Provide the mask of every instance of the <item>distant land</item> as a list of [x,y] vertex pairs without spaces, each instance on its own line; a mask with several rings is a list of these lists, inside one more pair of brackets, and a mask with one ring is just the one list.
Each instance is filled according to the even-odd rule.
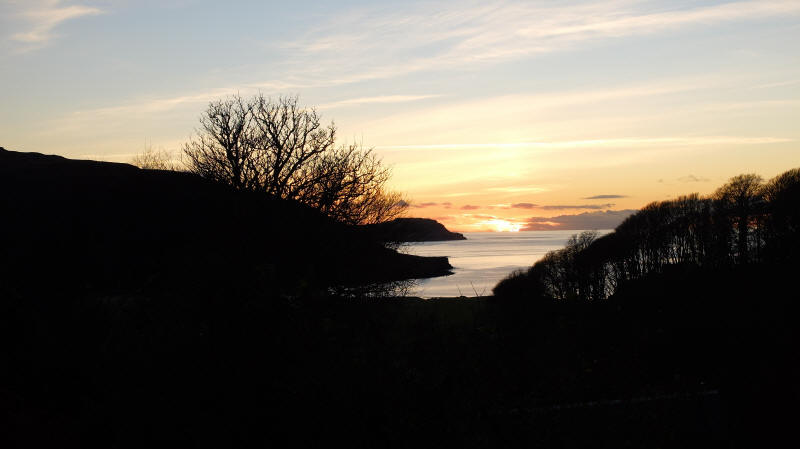
[[446,257],[424,257],[401,254],[359,232],[355,227],[341,224],[300,203],[235,190],[188,173],[140,169],[129,164],[67,159],[59,156],[8,151],[0,147],[0,189],[11,193],[0,198],[3,213],[0,264],[7,281],[39,283],[43,278],[68,284],[83,283],[102,289],[131,292],[153,283],[199,284],[210,279],[258,278],[265,287],[292,296],[339,286],[355,286],[445,275],[452,269]]
[[463,234],[449,231],[444,225],[432,219],[424,218],[398,218],[387,222],[360,226],[373,239],[385,242],[418,242],[439,241],[466,240]]

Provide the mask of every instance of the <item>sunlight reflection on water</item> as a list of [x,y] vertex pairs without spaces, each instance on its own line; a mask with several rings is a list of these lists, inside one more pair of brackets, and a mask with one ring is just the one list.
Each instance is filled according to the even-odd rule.
[[[468,240],[437,242],[414,243],[402,248],[403,252],[424,256],[447,256],[454,269],[454,274],[450,276],[418,280],[418,285],[410,291],[409,295],[427,298],[434,297],[446,297],[490,295],[493,287],[515,269],[526,269],[550,251],[562,248],[570,236],[582,231],[565,231],[490,232],[463,233]],[[597,231],[602,235],[611,231]]]

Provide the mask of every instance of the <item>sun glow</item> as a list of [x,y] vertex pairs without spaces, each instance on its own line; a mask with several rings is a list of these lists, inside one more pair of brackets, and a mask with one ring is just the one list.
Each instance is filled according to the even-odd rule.
[[489,219],[476,224],[481,228],[484,228],[490,231],[499,232],[519,232],[523,225],[522,223],[516,223],[501,219]]

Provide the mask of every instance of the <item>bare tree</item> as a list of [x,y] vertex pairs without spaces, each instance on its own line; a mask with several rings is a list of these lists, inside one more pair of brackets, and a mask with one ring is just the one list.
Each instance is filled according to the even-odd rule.
[[306,187],[298,192],[297,199],[318,209],[337,220],[353,224],[361,224],[376,223],[396,217],[408,207],[406,202],[399,193],[384,190],[391,175],[390,169],[382,165],[371,149],[363,149],[360,145],[352,144],[331,149],[317,158],[311,166],[308,178],[312,180]]
[[408,206],[400,194],[385,189],[391,174],[371,150],[355,144],[336,146],[336,129],[334,124],[324,125],[315,109],[298,106],[298,97],[280,97],[274,100],[259,94],[246,101],[237,95],[224,100],[212,102],[200,119],[201,127],[194,138],[183,147],[189,170],[207,178],[226,183],[238,189],[263,192],[274,197],[296,200],[313,207],[337,220],[352,224],[374,223],[394,218],[404,212]]
[[258,94],[251,101],[254,128],[252,142],[252,146],[257,156],[254,160],[263,176],[261,190],[275,196],[283,198],[300,199],[302,192],[311,188],[317,181],[318,172],[315,165],[334,149],[336,128],[332,122],[327,126],[322,126],[321,119],[315,110],[298,107],[298,97],[280,97],[275,101]]
[[152,146],[148,144],[143,151],[132,158],[130,162],[131,164],[143,169],[164,170],[177,170],[181,167],[174,161],[171,153],[162,149],[154,150]]
[[262,184],[260,167],[257,166],[257,155],[253,143],[254,138],[252,105],[245,103],[241,97],[235,96],[224,100],[212,101],[200,119],[201,128],[198,130],[196,138],[185,144],[183,150],[190,171],[213,180],[229,184],[238,189],[257,190]]

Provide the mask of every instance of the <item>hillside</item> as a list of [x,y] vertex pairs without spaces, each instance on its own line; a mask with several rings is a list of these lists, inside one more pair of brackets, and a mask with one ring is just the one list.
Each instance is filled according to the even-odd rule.
[[0,199],[3,216],[0,241],[5,250],[0,258],[0,264],[7,282],[34,286],[46,279],[67,285],[124,291],[154,284],[178,286],[195,285],[213,281],[220,286],[256,283],[258,288],[293,295],[340,286],[352,286],[447,274],[451,268],[445,258],[421,258],[397,253],[300,204],[229,189],[187,173],[140,169],[127,164],[74,160],[32,153],[20,153],[0,149],[0,189],[7,194]]

